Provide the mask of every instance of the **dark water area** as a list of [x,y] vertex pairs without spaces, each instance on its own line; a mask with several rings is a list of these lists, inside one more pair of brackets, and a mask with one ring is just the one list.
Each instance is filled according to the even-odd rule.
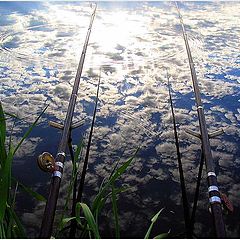
[[[189,200],[192,205],[194,196],[201,153],[200,141],[185,132],[185,128],[199,132],[197,114],[187,56],[176,9],[173,2],[99,2],[85,61],[74,117],[74,121],[84,120],[84,125],[74,130],[72,134],[74,149],[83,137],[87,142],[94,106],[99,70],[102,68],[99,100],[83,197],[83,201],[90,205],[103,179],[109,175],[118,160],[123,163],[140,147],[139,151],[132,164],[119,183],[129,186],[129,190],[119,195],[118,202],[121,238],[143,238],[155,213],[164,208],[153,229],[152,236],[169,231],[171,238],[180,238],[184,230],[184,223],[180,184],[166,76],[166,68],[170,77],[184,172]],[[5,110],[20,117],[23,121],[17,121],[13,133],[13,142],[17,142],[47,104],[50,105],[38,124],[16,154],[13,167],[13,174],[18,180],[46,197],[49,189],[50,175],[41,171],[37,165],[37,157],[46,150],[55,156],[62,132],[48,126],[48,120],[63,122],[66,114],[68,103],[92,10],[88,2],[0,2],[0,98]],[[240,238],[240,151],[239,130],[240,116],[239,23],[240,2],[181,2],[179,5],[185,24],[201,90],[207,125],[210,132],[224,128],[224,134],[210,140],[218,180],[219,190],[227,195],[234,207],[234,213],[224,215],[228,238]],[[29,237],[34,238],[38,237],[44,205],[20,190],[17,196],[17,211],[25,226]],[[199,238],[214,238],[212,219],[209,210],[206,176],[206,170],[204,166],[194,233]],[[115,233],[110,200],[102,211],[100,223],[100,233],[103,238],[113,238]],[[69,152],[67,153],[57,213],[62,209],[72,169]],[[9,130],[12,126],[13,120],[9,119],[7,123]]]

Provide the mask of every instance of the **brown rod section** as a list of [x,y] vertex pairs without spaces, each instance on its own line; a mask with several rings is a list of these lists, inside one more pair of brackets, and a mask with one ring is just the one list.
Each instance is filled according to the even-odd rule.
[[91,16],[90,22],[86,37],[78,67],[72,92],[70,99],[62,133],[60,142],[58,148],[57,154],[55,158],[56,168],[53,173],[48,197],[43,217],[42,222],[39,238],[50,238],[52,233],[53,224],[55,213],[57,202],[63,170],[63,166],[65,158],[65,153],[66,149],[69,139],[70,129],[74,112],[79,85],[86,53],[87,48],[92,27],[93,21],[95,16],[97,5],[95,5],[93,12]]
[[215,171],[211,149],[209,138],[204,112],[199,88],[197,78],[193,61],[190,49],[186,32],[184,26],[183,20],[176,1],[176,5],[179,17],[181,23],[182,31],[188,57],[192,80],[193,84],[196,103],[199,122],[200,131],[201,135],[202,149],[204,157],[207,174],[208,189],[209,195],[209,201],[211,206],[211,210],[216,236],[218,238],[226,238],[225,224],[224,224],[222,212],[220,194],[218,188],[217,179]]

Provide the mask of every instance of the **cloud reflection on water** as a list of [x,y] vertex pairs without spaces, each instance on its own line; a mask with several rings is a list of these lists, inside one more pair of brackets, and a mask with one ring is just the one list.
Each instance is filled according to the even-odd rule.
[[[172,3],[147,3],[141,2],[130,8],[119,5],[112,7],[99,3],[97,14],[89,44],[77,102],[75,120],[86,118],[86,125],[91,117],[96,89],[96,81],[100,66],[104,66],[102,75],[99,106],[94,133],[86,185],[87,192],[96,191],[102,178],[109,174],[114,163],[118,159],[120,152],[124,152],[121,159],[126,159],[140,145],[142,150],[129,173],[122,180],[132,186],[129,194],[124,194],[122,201],[130,203],[132,207],[121,214],[121,227],[131,223],[130,216],[140,219],[150,219],[156,209],[167,205],[168,211],[175,209],[178,219],[182,218],[178,172],[174,146],[168,92],[166,85],[166,68],[168,69],[174,94],[175,111],[179,129],[183,162],[188,190],[193,197],[199,160],[199,141],[184,133],[185,128],[198,129],[197,117],[193,97],[187,58],[176,12]],[[42,3],[43,8],[33,9],[27,13],[9,11],[5,19],[1,18],[0,66],[2,88],[0,94],[5,110],[14,113],[18,112],[21,117],[27,116],[30,123],[36,117],[29,115],[41,111],[45,102],[50,103],[46,118],[62,121],[66,115],[67,105],[88,24],[91,10],[86,3],[57,3]],[[236,215],[239,211],[239,201],[237,172],[239,168],[239,71],[230,71],[239,68],[239,57],[236,51],[238,46],[239,18],[235,10],[240,8],[239,3],[222,3],[182,3],[180,7],[183,15],[202,92],[208,126],[211,131],[226,127],[226,134],[211,141],[214,157],[218,171],[218,178],[220,189],[226,192],[236,208]],[[206,183],[199,202],[201,215],[197,224],[197,233],[208,237],[207,225],[204,221],[204,216],[208,215],[207,210]],[[37,147],[39,137],[28,150],[35,156],[39,154]],[[171,221],[177,216],[169,214],[164,227],[173,228]],[[229,231],[229,236],[234,237],[239,236],[239,227]],[[36,206],[35,212],[40,220],[43,204]],[[31,213],[25,213],[24,218],[28,223],[33,222]],[[140,223],[136,221],[138,228],[146,229],[147,220]],[[226,216],[228,225],[233,223],[234,216]],[[64,175],[70,172],[70,164],[66,163]],[[133,231],[128,237],[139,236]],[[178,224],[173,234],[183,225]],[[35,232],[40,227],[36,221]],[[63,181],[62,192],[64,193],[65,185]],[[41,135],[40,138],[46,139],[46,135]],[[45,148],[50,147],[46,141]],[[164,193],[166,186],[170,189]]]

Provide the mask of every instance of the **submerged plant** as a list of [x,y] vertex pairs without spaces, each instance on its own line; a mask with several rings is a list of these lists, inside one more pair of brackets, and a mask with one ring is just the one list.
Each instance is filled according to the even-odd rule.
[[11,174],[12,168],[12,164],[14,156],[17,151],[26,138],[28,137],[32,130],[36,125],[38,121],[47,108],[47,105],[44,109],[34,122],[28,129],[22,138],[15,147],[10,138],[9,144],[7,148],[6,139],[7,132],[6,129],[6,115],[16,118],[16,116],[9,114],[4,113],[1,102],[0,103],[0,238],[26,238],[26,234],[24,228],[22,224],[14,209],[15,209],[16,193],[19,186],[38,200],[42,201],[46,200],[43,197],[17,181],[18,180],[13,179]]

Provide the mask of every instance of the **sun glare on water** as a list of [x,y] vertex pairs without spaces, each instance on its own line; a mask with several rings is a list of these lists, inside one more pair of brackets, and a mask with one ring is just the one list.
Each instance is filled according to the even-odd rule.
[[118,43],[119,44],[123,46],[127,46],[132,43],[130,41],[132,36],[138,32],[138,34],[141,34],[141,16],[131,15],[129,15],[129,13],[122,10],[117,10],[119,11],[109,13],[105,12],[100,12],[101,16],[104,16],[104,22],[102,22],[98,23],[96,20],[96,24],[94,28],[95,32],[93,33],[92,38],[97,40],[103,51],[109,50],[108,51],[114,50],[114,49]]

